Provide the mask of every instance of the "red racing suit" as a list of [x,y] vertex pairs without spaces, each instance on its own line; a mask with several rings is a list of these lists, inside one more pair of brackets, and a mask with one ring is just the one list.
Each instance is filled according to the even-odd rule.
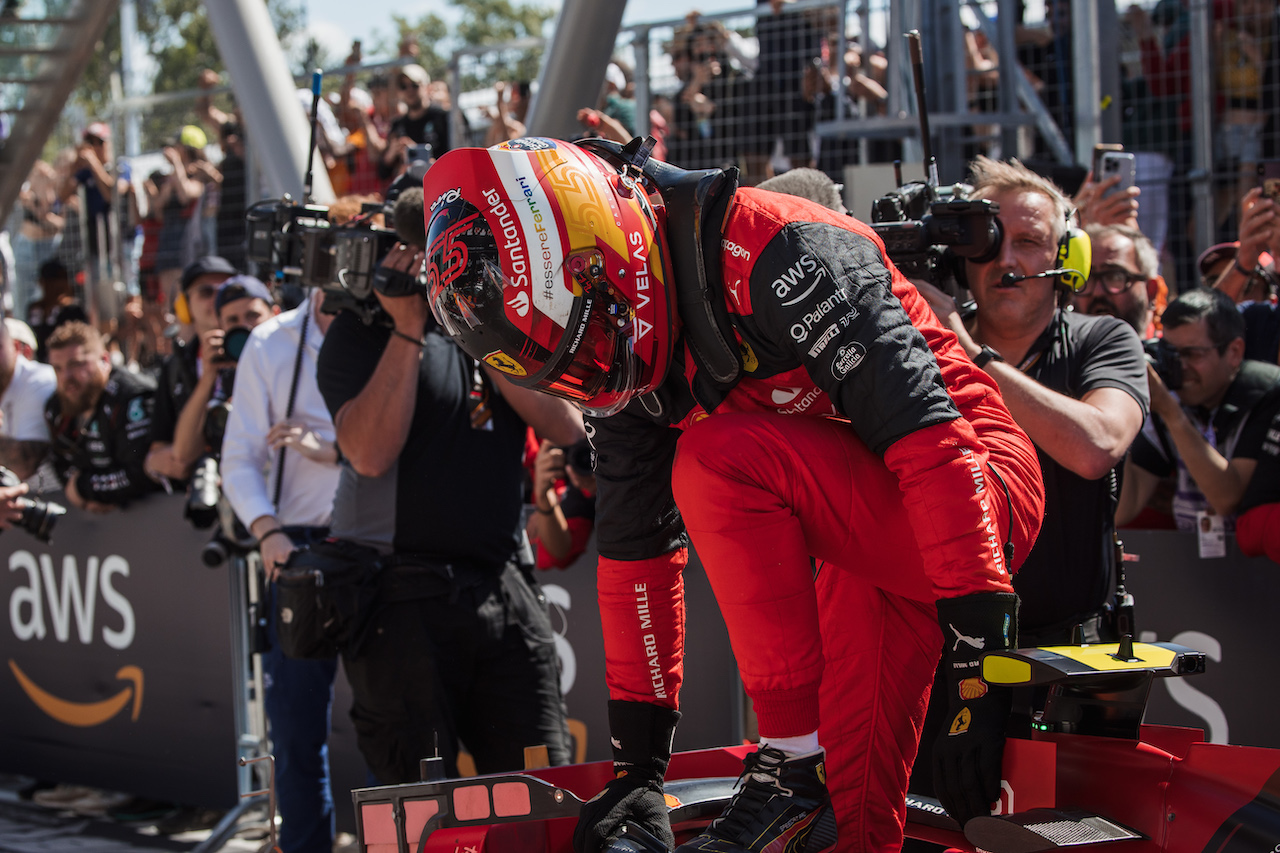
[[[1043,487],[1035,449],[1004,406],[991,378],[974,366],[913,286],[885,258],[883,244],[868,226],[798,198],[741,188],[731,200],[720,243],[723,292],[742,357],[741,379],[723,386],[698,369],[692,350],[678,342],[673,368],[662,388],[609,418],[587,419],[597,456],[599,588],[611,698],[676,706],[682,674],[684,615],[681,572],[690,535],[715,591],[763,736],[783,737],[820,729],[845,849],[888,849],[901,842],[902,800],[941,643],[932,602],[978,592],[1012,592],[1009,575],[1031,548],[1043,514]],[[823,567],[815,580],[810,557]]]

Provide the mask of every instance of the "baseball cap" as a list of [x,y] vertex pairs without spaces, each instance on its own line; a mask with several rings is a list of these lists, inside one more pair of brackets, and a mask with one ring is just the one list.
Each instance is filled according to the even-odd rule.
[[626,81],[625,74],[617,64],[612,62],[608,64],[605,75],[606,81],[614,86],[619,91],[626,89]]
[[205,275],[217,275],[236,276],[239,272],[230,262],[219,256],[205,256],[198,259],[186,267],[183,271],[181,281],[181,287],[184,291],[189,288],[196,279]]
[[220,312],[224,306],[239,299],[250,298],[256,298],[264,300],[269,306],[275,303],[270,291],[263,282],[252,276],[240,274],[226,280],[219,286],[215,299],[215,309]]
[[193,125],[185,125],[181,130],[178,136],[178,141],[184,146],[197,149],[202,149],[206,147],[208,143],[207,136],[201,128]]
[[104,141],[111,139],[111,131],[109,126],[102,122],[94,122],[87,126],[84,131],[82,137],[84,138],[95,137]]
[[399,74],[410,79],[419,85],[426,85],[430,83],[430,77],[428,73],[421,65],[415,63],[411,63],[400,67]]
[[[1205,250],[1198,259],[1197,266],[1201,276],[1208,275],[1214,266],[1225,260],[1234,260],[1238,254],[1239,246],[1239,241],[1218,243]],[[1271,268],[1274,264],[1274,258],[1266,252],[1259,253],[1258,264],[1264,268]]]
[[38,350],[37,340],[31,327],[26,323],[14,317],[5,317],[4,322],[9,334],[12,339],[29,347],[31,352]]

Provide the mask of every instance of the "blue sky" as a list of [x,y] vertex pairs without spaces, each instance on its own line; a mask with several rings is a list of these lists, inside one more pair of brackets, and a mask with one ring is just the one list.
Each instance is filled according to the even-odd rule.
[[[385,39],[392,35],[391,16],[393,12],[413,20],[432,12],[448,19],[454,10],[443,0],[322,0],[306,0],[309,28],[319,41],[328,47],[334,60],[339,61],[345,56],[352,40],[358,38],[364,42],[366,59],[374,59],[372,48],[379,34]],[[755,0],[628,0],[623,22],[629,24],[680,18],[692,8],[708,13],[754,8]],[[562,0],[532,0],[559,9]],[[593,2],[617,2],[617,0],[593,0]]]

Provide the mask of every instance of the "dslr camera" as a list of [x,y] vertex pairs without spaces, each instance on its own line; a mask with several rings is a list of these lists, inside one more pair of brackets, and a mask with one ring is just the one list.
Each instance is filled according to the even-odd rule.
[[981,263],[994,259],[1000,248],[1004,235],[998,219],[999,205],[989,200],[972,198],[973,187],[962,183],[936,188],[924,182],[910,182],[902,185],[873,202],[871,226],[884,243],[889,258],[907,278],[924,280],[947,291],[955,276],[953,264],[957,258]]
[[1181,389],[1183,379],[1181,359],[1176,348],[1161,339],[1152,338],[1143,341],[1143,347],[1145,359],[1154,369],[1168,390],[1175,391]]
[[[29,533],[42,543],[50,542],[52,532],[58,519],[67,513],[64,506],[35,497],[20,496],[15,501],[21,509],[21,517],[17,520],[16,525]],[[21,485],[22,481],[11,469],[0,466],[0,486],[11,487]]]

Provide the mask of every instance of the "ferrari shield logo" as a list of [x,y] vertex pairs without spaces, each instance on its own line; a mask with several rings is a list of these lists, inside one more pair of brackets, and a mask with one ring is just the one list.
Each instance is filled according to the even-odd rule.
[[967,732],[971,724],[971,711],[967,708],[963,708],[955,717],[949,731],[949,735],[957,735]]
[[507,374],[521,377],[528,374],[521,365],[502,351],[496,351],[485,356],[483,361],[498,370]]

